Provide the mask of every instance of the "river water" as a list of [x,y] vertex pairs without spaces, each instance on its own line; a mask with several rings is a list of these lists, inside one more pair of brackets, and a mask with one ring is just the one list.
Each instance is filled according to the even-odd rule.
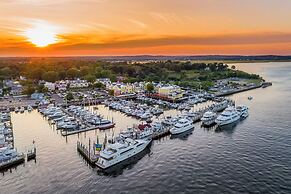
[[[272,81],[274,86],[263,89],[258,89],[230,96],[239,104],[244,104],[250,107],[250,116],[236,125],[223,130],[207,129],[201,128],[199,122],[191,133],[177,138],[166,137],[153,142],[152,146],[141,155],[139,160],[130,161],[123,167],[118,166],[107,173],[100,172],[97,168],[91,168],[76,151],[76,144],[77,140],[87,143],[89,138],[95,142],[97,134],[100,140],[107,134],[108,137],[130,126],[138,121],[103,107],[99,106],[98,112],[109,118],[113,118],[117,125],[115,129],[104,131],[93,131],[67,137],[62,137],[59,131],[55,130],[37,111],[21,114],[12,114],[12,118],[15,140],[15,146],[23,152],[35,140],[37,148],[37,159],[0,174],[0,193],[120,193],[246,193],[291,193],[291,63],[249,63],[245,64],[235,64],[238,69],[260,74],[268,81]],[[164,115],[177,113],[174,111],[168,111]],[[248,100],[247,96],[253,96],[253,100]]]

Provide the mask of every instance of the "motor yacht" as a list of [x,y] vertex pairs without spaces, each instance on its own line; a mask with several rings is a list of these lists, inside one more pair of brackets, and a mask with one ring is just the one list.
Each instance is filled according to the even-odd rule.
[[72,117],[68,117],[63,120],[59,121],[58,121],[56,126],[58,126],[56,127],[60,129],[63,128],[63,126],[67,125],[69,123],[75,122],[76,120],[76,119]]
[[94,117],[91,121],[90,119],[90,123],[94,125],[98,128],[102,130],[111,128],[115,126],[115,123],[111,122],[110,120],[104,119],[97,117],[95,119]]
[[20,110],[19,106],[18,108],[17,106],[14,111],[16,112],[14,113],[18,113]]
[[106,169],[115,165],[132,157],[143,151],[150,144],[151,140],[145,139],[137,139],[135,140],[128,138],[124,139],[122,139],[112,144],[108,144],[108,147],[101,151],[100,154],[98,161],[96,163],[97,166],[103,169]]
[[184,132],[194,128],[194,126],[193,122],[187,119],[183,118],[181,119],[179,119],[176,124],[175,124],[173,128],[170,129],[170,133],[174,135],[175,134],[183,133]]
[[242,118],[245,118],[249,116],[248,107],[243,105],[240,105],[236,107],[236,109],[239,113]]
[[227,125],[228,124],[238,121],[240,118],[240,113],[234,108],[236,107],[230,106],[224,110],[217,118],[215,121],[219,126]]
[[5,147],[6,143],[7,144],[5,140],[5,136],[2,134],[0,134],[0,148]]
[[209,112],[205,112],[202,117],[201,119],[202,123],[202,125],[207,126],[209,126],[215,124],[215,119],[217,118],[217,114],[213,112],[207,111]]
[[21,107],[19,110],[20,113],[24,113],[25,109],[24,107]]
[[146,112],[139,117],[142,119],[147,119],[152,117],[153,116],[150,112]]
[[28,112],[31,112],[33,110],[32,106],[29,105],[27,108]]
[[5,147],[1,147],[0,150],[0,163],[3,162],[13,159],[19,156],[19,155],[16,150],[11,148]]
[[171,116],[167,116],[162,120],[162,124],[166,126],[172,126],[177,122],[177,118]]

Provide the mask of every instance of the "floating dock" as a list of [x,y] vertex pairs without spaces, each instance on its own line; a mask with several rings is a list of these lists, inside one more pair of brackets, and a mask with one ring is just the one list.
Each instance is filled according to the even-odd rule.
[[86,146],[80,142],[78,140],[77,145],[77,150],[84,158],[90,165],[94,166],[97,164],[95,164],[97,161],[99,157],[99,155],[97,154],[91,153],[90,149],[86,148],[88,147]]
[[23,154],[17,157],[12,159],[5,162],[0,163],[0,170],[3,170],[16,166],[25,162],[25,155]]
[[170,128],[168,128],[163,131],[164,132],[159,133],[155,133],[152,135],[152,139],[155,140],[156,140],[160,138],[164,137],[168,135],[170,135]]
[[86,127],[81,129],[75,130],[70,131],[62,130],[61,134],[63,135],[61,136],[67,136],[76,134],[84,132],[98,129],[98,127],[94,126],[90,127]]
[[27,161],[28,161],[32,160],[36,158],[36,148],[32,149],[34,150],[28,151],[27,156]]

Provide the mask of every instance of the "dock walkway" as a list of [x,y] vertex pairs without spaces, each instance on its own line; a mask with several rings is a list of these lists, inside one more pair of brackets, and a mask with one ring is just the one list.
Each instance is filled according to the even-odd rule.
[[100,155],[96,154],[90,152],[90,147],[88,150],[87,146],[86,146],[80,142],[78,140],[77,145],[77,150],[86,160],[89,164],[95,166],[95,164],[97,161],[99,157],[99,156]]

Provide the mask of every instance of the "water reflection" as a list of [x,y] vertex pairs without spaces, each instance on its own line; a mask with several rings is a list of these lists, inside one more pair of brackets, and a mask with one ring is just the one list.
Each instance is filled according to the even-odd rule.
[[194,129],[195,128],[193,128],[189,130],[179,134],[171,135],[170,139],[176,139],[176,138],[181,140],[185,140],[183,141],[187,140],[189,136],[193,133]]
[[220,126],[217,125],[216,130],[215,128],[215,132],[219,133],[222,132],[226,134],[230,134],[229,135],[234,133],[236,127],[240,121],[240,120],[237,121],[226,125]]

